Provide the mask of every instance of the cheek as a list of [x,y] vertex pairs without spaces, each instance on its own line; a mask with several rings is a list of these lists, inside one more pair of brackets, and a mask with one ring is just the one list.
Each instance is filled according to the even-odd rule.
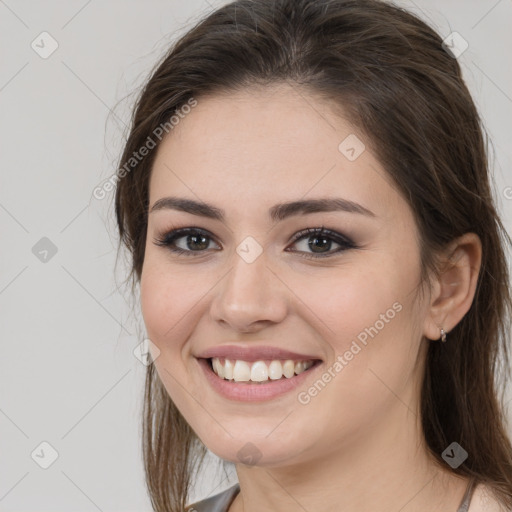
[[399,273],[382,259],[372,264],[366,262],[358,268],[352,266],[348,269],[332,269],[322,277],[316,274],[314,281],[305,278],[295,279],[294,290],[313,313],[316,318],[315,324],[319,326],[324,338],[337,354],[343,353],[350,348],[352,341],[359,338],[362,344],[375,330],[371,328],[375,326],[380,336],[390,331],[390,324],[400,324],[404,315],[407,284],[410,277],[404,272]]
[[157,346],[160,352],[154,361],[154,365],[158,375],[169,396],[182,413],[188,414],[191,406],[189,393],[183,390],[188,389],[196,396],[189,381],[185,366],[187,354],[185,353],[186,341],[193,329],[193,322],[197,321],[194,316],[193,304],[197,304],[197,297],[191,292],[194,288],[184,275],[170,271],[168,263],[159,261],[150,254],[144,264],[140,284],[140,294],[141,308],[148,339]]
[[[308,403],[307,409],[315,414],[328,415],[338,428],[348,427],[348,423],[364,424],[396,398],[389,389],[399,392],[407,386],[415,366],[420,339],[415,320],[420,313],[416,307],[415,296],[411,291],[419,278],[419,270],[414,261],[398,261],[393,258],[381,259],[371,264],[367,261],[363,269],[351,268],[350,272],[332,272],[328,279],[308,291],[308,303],[323,322],[323,333],[333,352],[332,359],[328,362],[325,379],[328,383],[324,387],[320,382],[316,389],[303,389],[302,403]],[[325,409],[326,403],[341,404],[343,411],[351,410],[350,419],[344,416],[338,408]]]
[[161,261],[161,257],[149,254],[145,261],[141,277],[140,292],[141,308],[145,324],[149,337],[154,336],[156,344],[167,344],[184,336],[184,330],[194,317],[194,307],[200,303],[202,289],[196,282],[199,278],[191,273],[175,267],[171,271],[168,262]]
[[167,276],[163,275],[155,268],[145,264],[141,277],[141,308],[148,335],[157,345],[161,343],[169,330],[175,322],[176,318],[179,314],[176,308],[172,307],[176,291]]

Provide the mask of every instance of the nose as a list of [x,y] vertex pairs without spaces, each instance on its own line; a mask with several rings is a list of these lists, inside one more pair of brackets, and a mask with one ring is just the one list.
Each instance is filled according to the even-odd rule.
[[286,295],[287,288],[272,270],[268,266],[265,250],[256,260],[249,263],[242,258],[238,253],[234,253],[231,269],[218,285],[219,288],[211,304],[211,315],[214,320],[237,331],[251,333],[272,324],[281,322],[286,317],[289,302]]

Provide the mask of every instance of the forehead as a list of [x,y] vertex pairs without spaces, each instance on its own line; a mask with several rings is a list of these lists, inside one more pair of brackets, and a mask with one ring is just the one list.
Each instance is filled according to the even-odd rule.
[[285,84],[273,87],[248,89],[234,93],[197,98],[197,104],[173,129],[163,140],[157,151],[150,182],[150,205],[165,195],[178,195],[220,203],[225,211],[238,206],[247,214],[280,201],[293,200],[305,197],[343,197],[361,204],[378,214],[389,215],[389,209],[399,209],[405,206],[388,175],[369,149],[370,144],[360,132],[339,114],[339,108],[334,113],[334,105],[313,97],[303,90]]

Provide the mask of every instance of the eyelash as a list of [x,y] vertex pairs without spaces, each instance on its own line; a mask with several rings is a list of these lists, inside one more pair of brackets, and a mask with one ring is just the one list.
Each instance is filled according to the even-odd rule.
[[[329,257],[349,249],[356,249],[358,248],[354,242],[347,237],[336,232],[323,227],[319,228],[309,228],[299,231],[292,240],[292,244],[304,238],[310,237],[314,235],[318,238],[325,238],[335,242],[342,247],[334,251],[323,254],[306,253],[302,251],[290,251],[296,252],[302,257],[309,259],[315,259]],[[198,251],[185,250],[172,245],[176,240],[187,235],[202,235],[209,239],[212,239],[207,231],[197,228],[179,228],[163,234],[158,238],[154,239],[155,245],[166,247],[173,253],[187,256],[194,256],[194,253],[199,253],[206,252],[206,250]]]

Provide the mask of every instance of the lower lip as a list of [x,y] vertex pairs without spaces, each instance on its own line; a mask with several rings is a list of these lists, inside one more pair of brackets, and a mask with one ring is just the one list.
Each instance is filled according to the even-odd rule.
[[319,360],[315,364],[303,372],[290,378],[283,378],[265,383],[253,383],[247,382],[238,383],[224,379],[215,374],[211,368],[207,359],[196,359],[204,372],[206,378],[211,385],[219,394],[228,399],[242,401],[263,401],[272,399],[285,394],[299,387],[322,364]]

